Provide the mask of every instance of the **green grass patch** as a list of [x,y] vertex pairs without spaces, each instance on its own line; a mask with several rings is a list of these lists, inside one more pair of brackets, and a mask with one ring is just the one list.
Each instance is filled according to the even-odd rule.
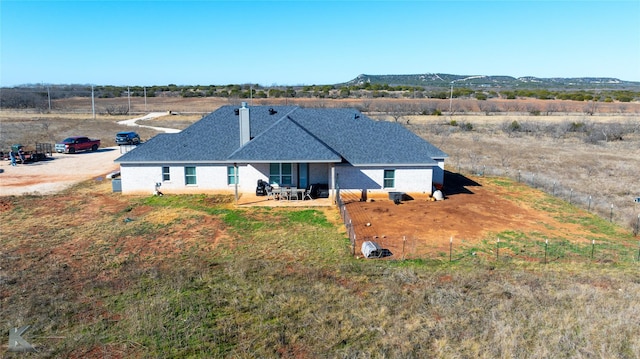
[[518,184],[512,180],[506,178],[496,177],[487,177],[483,179],[484,181],[493,185],[510,189],[519,189],[519,184]]
[[333,225],[329,222],[328,222],[324,214],[316,210],[296,210],[292,211],[287,211],[283,214],[293,223],[301,223],[323,227],[329,227]]

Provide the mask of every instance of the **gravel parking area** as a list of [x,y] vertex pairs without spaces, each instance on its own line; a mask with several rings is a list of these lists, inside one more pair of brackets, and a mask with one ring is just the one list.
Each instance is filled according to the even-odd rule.
[[12,165],[9,161],[0,161],[0,196],[35,194],[50,194],[58,192],[76,183],[94,178],[106,179],[106,175],[114,171],[118,170],[119,166],[113,161],[125,153],[118,147],[102,148],[95,152],[81,152],[74,154],[68,154],[54,153],[48,160],[32,163]]

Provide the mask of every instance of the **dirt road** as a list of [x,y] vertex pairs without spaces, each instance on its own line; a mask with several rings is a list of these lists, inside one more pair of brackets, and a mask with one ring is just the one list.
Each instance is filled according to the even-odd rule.
[[159,132],[172,133],[177,133],[181,131],[178,129],[169,128],[161,127],[157,127],[139,124],[143,121],[154,119],[160,117],[168,115],[166,112],[153,112],[145,116],[128,120],[120,121],[118,122],[120,125],[129,126],[149,128],[155,130]]

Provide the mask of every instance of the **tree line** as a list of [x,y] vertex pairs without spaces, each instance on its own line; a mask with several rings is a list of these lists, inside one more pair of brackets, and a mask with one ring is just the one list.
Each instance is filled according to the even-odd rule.
[[275,86],[267,87],[256,84],[202,85],[189,86],[172,84],[160,86],[130,86],[40,85],[13,87],[5,87],[1,89],[0,108],[48,108],[51,100],[75,97],[113,98],[130,97],[154,97],[158,96],[190,98],[195,97],[214,97],[247,99],[252,98],[316,98],[320,99],[375,98],[399,98],[468,99],[485,100],[494,98],[505,99],[516,99],[529,98],[545,100],[566,100],[592,102],[630,102],[640,100],[640,92],[627,90],[553,90],[536,88],[528,89],[475,89],[453,86],[449,89],[414,86],[364,83],[355,85],[316,85],[294,86]]

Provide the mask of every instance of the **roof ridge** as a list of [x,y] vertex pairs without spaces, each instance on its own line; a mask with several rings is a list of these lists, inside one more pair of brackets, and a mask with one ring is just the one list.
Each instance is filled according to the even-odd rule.
[[[291,118],[287,115],[289,114],[284,114],[281,118],[275,121],[252,139],[248,142],[241,146],[240,146],[230,153],[227,157],[227,159],[232,157],[237,153],[243,149],[246,145],[250,144],[252,140],[258,139],[264,136],[265,136],[265,134],[269,132],[269,130],[276,126],[281,122],[288,118],[290,119]],[[295,125],[299,126],[297,123]]]
[[288,118],[299,127],[306,133],[308,134],[317,141],[337,155],[344,160],[344,156],[340,153],[338,153],[335,149],[320,138],[310,131],[304,126],[302,125],[297,121],[293,119],[289,116],[287,114],[287,118]]

